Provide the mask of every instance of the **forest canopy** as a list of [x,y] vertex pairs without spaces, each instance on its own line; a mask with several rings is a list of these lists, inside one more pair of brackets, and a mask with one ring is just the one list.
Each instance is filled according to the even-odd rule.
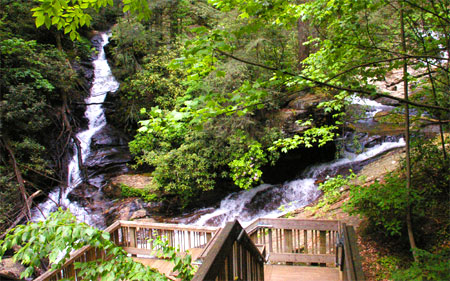
[[[121,84],[109,121],[131,137],[129,148],[134,157],[133,168],[151,172],[153,180],[148,192],[156,194],[153,200],[167,200],[179,209],[193,207],[205,192],[213,190],[249,189],[267,180],[268,171],[289,153],[334,147],[345,131],[355,129],[349,125],[351,100],[356,97],[381,100],[398,105],[393,114],[383,119],[400,126],[406,142],[405,162],[400,170],[368,188],[359,186],[352,189],[348,212],[368,217],[375,233],[382,232],[409,242],[409,248],[435,250],[425,242],[426,230],[419,225],[429,217],[440,222],[439,242],[448,238],[448,219],[435,214],[448,213],[449,177],[448,135],[450,115],[450,78],[449,74],[450,32],[450,2],[446,0],[317,0],[313,1],[169,0],[146,1],[142,0],[60,0],[16,1],[0,0],[0,44],[1,56],[0,101],[1,140],[0,184],[5,187],[0,192],[8,200],[0,202],[0,223],[11,224],[18,215],[30,217],[29,196],[39,189],[49,189],[64,180],[64,157],[71,153],[68,144],[75,141],[73,132],[84,122],[74,111],[79,111],[86,87],[79,73],[80,62],[89,57],[92,50],[88,38],[92,27],[107,27],[112,33],[107,52],[115,75]],[[310,96],[315,107],[294,111],[289,105]],[[437,139],[430,139],[424,132],[424,120],[437,126]],[[414,251],[415,263],[430,253]],[[387,86],[386,77],[398,73],[396,82]],[[287,127],[283,115],[293,119]]]

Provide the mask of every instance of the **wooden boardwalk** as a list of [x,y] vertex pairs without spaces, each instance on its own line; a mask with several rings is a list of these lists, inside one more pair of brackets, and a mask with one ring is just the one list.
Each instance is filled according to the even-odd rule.
[[[118,221],[106,229],[112,242],[121,247],[132,256],[134,260],[158,270],[172,280],[177,280],[177,272],[173,272],[173,264],[168,260],[154,258],[154,252],[159,246],[153,242],[155,238],[161,239],[168,245],[179,249],[182,254],[188,252],[192,256],[192,260],[200,264],[193,281],[217,280],[262,280],[277,281],[311,280],[324,281],[338,280],[349,281],[365,281],[356,244],[356,236],[354,228],[338,221],[311,220],[275,219],[257,219],[245,230],[238,221],[228,222],[224,228],[188,226],[170,224]],[[114,258],[104,250],[88,245],[71,253],[70,257],[59,270],[50,270],[38,277],[34,281],[55,281],[69,278],[82,281],[79,270],[73,265],[77,262],[89,262]],[[318,264],[323,266],[306,266],[306,264]]]
[[[272,265],[268,265],[264,265],[264,281],[285,281],[287,280],[292,281],[331,281],[340,280],[339,268],[311,266]],[[164,274],[171,280],[176,280],[176,273],[172,272],[173,265],[170,261],[154,258],[145,258],[133,257],[134,260],[155,269]],[[193,257],[193,260],[202,252],[195,249],[190,253]]]
[[308,281],[330,281],[341,280],[338,268],[323,267],[311,266],[301,266],[279,265],[264,265],[264,280],[267,281]]
[[[167,260],[155,258],[133,257],[133,260],[141,263],[152,268],[156,269],[170,279],[175,280],[176,280],[176,273],[172,271],[174,264],[171,262]],[[191,257],[193,262],[196,261],[203,251],[203,249],[201,248],[193,248],[188,250],[189,254]]]

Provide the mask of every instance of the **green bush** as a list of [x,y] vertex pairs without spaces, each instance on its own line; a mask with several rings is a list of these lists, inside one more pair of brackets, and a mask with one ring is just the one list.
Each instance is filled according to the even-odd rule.
[[405,180],[397,173],[392,173],[385,177],[385,183],[377,181],[368,186],[355,185],[350,190],[350,200],[344,205],[344,209],[352,215],[358,214],[367,217],[370,223],[384,229],[391,235],[400,235],[404,226],[408,202],[412,202],[413,198],[417,197],[417,193],[413,192],[408,196]]
[[450,248],[445,248],[436,253],[431,253],[425,250],[415,249],[416,254],[419,260],[418,262],[414,262],[411,267],[405,270],[397,270],[392,273],[393,280],[397,280],[401,281],[406,280],[415,280],[419,281],[426,280],[450,280]]
[[150,188],[143,189],[139,189],[133,188],[125,184],[120,184],[121,191],[121,195],[124,197],[141,197],[144,201],[149,202],[155,201],[157,197],[158,196],[149,189]]

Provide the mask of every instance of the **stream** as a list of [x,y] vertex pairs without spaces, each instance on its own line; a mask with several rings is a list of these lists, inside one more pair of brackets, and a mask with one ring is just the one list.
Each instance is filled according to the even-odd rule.
[[[101,33],[98,39],[100,44],[97,57],[93,62],[94,72],[94,77],[89,95],[85,100],[86,105],[85,117],[88,121],[88,128],[77,133],[75,137],[79,140],[81,149],[81,156],[83,163],[92,155],[91,144],[94,136],[100,132],[106,125],[106,119],[102,104],[109,92],[114,92],[118,89],[119,85],[112,73],[105,56],[104,46],[108,43],[108,33]],[[49,199],[41,204],[33,210],[33,221],[37,221],[45,219],[51,211],[55,211],[59,206],[70,210],[78,219],[91,225],[95,225],[99,227],[105,227],[101,213],[96,213],[90,212],[75,201],[69,200],[69,194],[83,182],[82,172],[78,163],[78,151],[76,146],[73,142],[72,146],[73,154],[68,166],[67,187],[58,187],[49,194]],[[91,185],[96,186],[96,182],[99,178],[93,178],[88,181]]]
[[[116,167],[116,170],[109,170],[110,174],[115,172],[120,173],[126,172],[126,163],[130,158],[120,156],[126,154],[126,141],[114,134],[114,130],[107,124],[104,110],[102,105],[108,93],[114,93],[120,85],[115,79],[105,57],[104,47],[108,42],[108,33],[102,33],[97,36],[99,54],[93,62],[94,76],[89,96],[85,99],[86,107],[85,117],[88,121],[88,127],[77,133],[76,138],[80,141],[82,162],[88,169],[88,184],[83,184],[83,176],[78,163],[78,152],[74,143],[73,152],[68,167],[67,186],[57,187],[49,195],[49,199],[33,210],[33,222],[45,219],[49,213],[60,207],[68,209],[80,220],[99,228],[106,228],[104,209],[110,207],[112,203],[110,199],[104,198],[101,190],[106,183],[104,175],[98,171],[98,167]],[[255,219],[261,217],[277,217],[309,204],[317,199],[321,194],[318,188],[318,183],[331,176],[360,168],[374,157],[391,149],[404,146],[404,140],[398,137],[370,137],[366,134],[347,133],[340,141],[344,148],[340,159],[331,162],[311,166],[306,169],[298,179],[280,184],[263,184],[250,190],[232,193],[222,200],[219,206],[202,209],[174,218],[170,218],[166,221],[185,224],[223,226],[227,221],[238,219],[245,226]],[[389,110],[393,108],[370,100],[352,97],[350,102],[364,108],[365,117],[358,121],[363,126],[372,126],[374,114],[382,110]],[[350,144],[355,142],[355,137],[360,145],[359,149],[353,149]]]

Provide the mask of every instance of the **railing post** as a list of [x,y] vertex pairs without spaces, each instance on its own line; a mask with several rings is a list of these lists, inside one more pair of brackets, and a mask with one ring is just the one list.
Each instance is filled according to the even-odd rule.
[[[319,236],[320,252],[320,254],[326,254],[326,231],[320,231]],[[326,266],[326,264],[325,263],[321,263],[320,266]]]
[[273,243],[272,234],[272,230],[270,227],[268,230],[269,249],[269,254],[272,253],[273,253]]

